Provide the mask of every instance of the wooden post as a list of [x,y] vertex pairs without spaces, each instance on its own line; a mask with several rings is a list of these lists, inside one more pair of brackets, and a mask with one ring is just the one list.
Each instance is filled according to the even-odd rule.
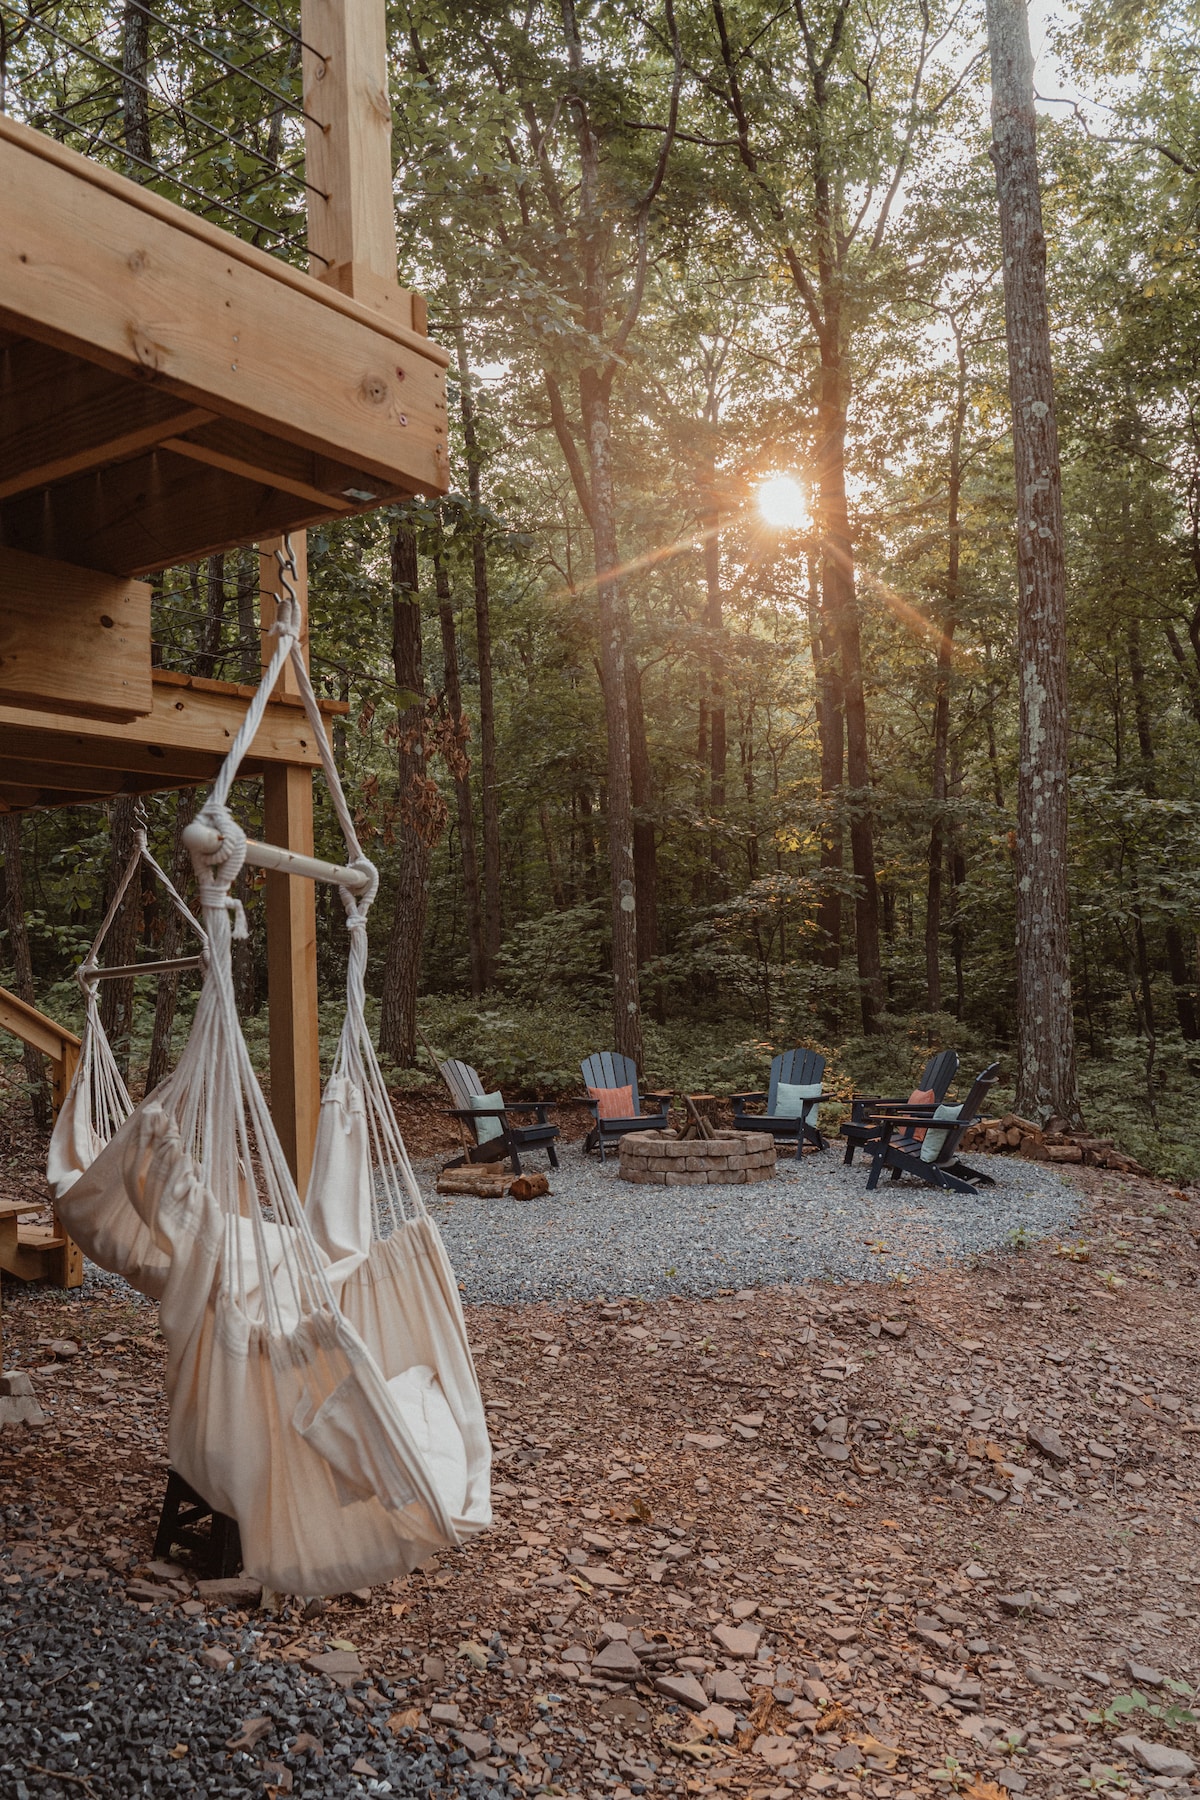
[[[318,1034],[315,891],[312,881],[268,872],[265,884],[267,932],[271,1114],[302,1198],[310,1172],[320,1101],[320,1076]],[[314,852],[312,776],[309,768],[273,765],[264,771],[264,836],[269,842],[310,856]],[[268,634],[275,615],[274,599],[283,592],[275,552],[282,540],[265,540],[260,546],[262,661],[267,665],[277,642]],[[303,620],[301,642],[307,660],[307,563],[305,534],[296,532],[291,539],[297,570],[293,584]],[[297,692],[294,673],[287,667],[276,691]]]
[[425,331],[424,301],[398,286],[390,109],[388,90],[385,0],[302,0],[303,80],[306,126],[308,237],[312,273],[351,296],[418,331]]

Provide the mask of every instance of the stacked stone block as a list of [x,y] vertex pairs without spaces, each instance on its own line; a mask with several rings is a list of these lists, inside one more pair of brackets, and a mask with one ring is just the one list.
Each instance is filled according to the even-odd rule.
[[624,1137],[620,1147],[620,1174],[623,1179],[639,1184],[674,1185],[743,1184],[769,1179],[775,1173],[776,1157],[774,1139],[768,1134],[737,1131],[717,1131],[712,1139],[681,1139],[675,1131],[646,1131]]

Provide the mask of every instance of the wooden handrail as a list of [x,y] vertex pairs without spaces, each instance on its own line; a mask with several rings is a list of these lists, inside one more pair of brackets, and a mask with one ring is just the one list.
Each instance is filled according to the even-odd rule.
[[77,1057],[80,1047],[79,1037],[6,989],[0,988],[0,1028],[21,1040],[32,1045],[57,1064]]

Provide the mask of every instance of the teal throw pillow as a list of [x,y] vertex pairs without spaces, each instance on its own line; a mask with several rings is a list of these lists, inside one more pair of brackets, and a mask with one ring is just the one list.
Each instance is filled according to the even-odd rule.
[[[497,1117],[481,1117],[476,1124],[477,1142],[482,1143],[501,1137],[503,1133],[503,1122]],[[504,1105],[502,1094],[498,1091],[491,1094],[470,1096],[470,1109],[475,1112],[486,1112]]]
[[802,1111],[806,1125],[816,1127],[820,1106],[815,1104],[805,1107],[803,1103],[818,1100],[822,1092],[821,1083],[801,1085],[780,1082],[777,1086],[775,1107],[773,1116],[781,1119],[800,1118]]
[[[936,1160],[949,1134],[946,1130],[939,1131],[930,1128],[925,1134],[920,1153],[921,1160],[931,1163]],[[932,1116],[934,1120],[949,1123],[957,1122],[962,1109],[961,1105],[942,1104],[937,1107]]]

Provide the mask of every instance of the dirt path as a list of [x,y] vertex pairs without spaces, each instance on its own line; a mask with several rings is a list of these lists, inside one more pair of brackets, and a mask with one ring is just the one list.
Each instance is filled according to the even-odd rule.
[[[396,1739],[431,1737],[464,1750],[464,1770],[533,1792],[628,1795],[669,1791],[894,1795],[1184,1791],[1200,1792],[1198,1727],[1161,1716],[1200,1680],[1200,1331],[1200,1198],[1155,1183],[1087,1172],[1088,1222],[1077,1243],[1036,1245],[900,1286],[811,1287],[657,1303],[469,1310],[496,1448],[496,1528],[464,1551],[444,1554],[414,1576],[302,1618],[300,1610],[216,1614],[232,1647],[260,1628],[255,1655],[298,1663],[338,1642],[351,1646],[347,1697],[353,1710],[388,1699]],[[47,1424],[0,1433],[0,1496],[13,1522],[0,1558],[10,1588],[35,1573],[145,1580],[163,1472],[162,1348],[152,1308],[5,1288],[8,1366],[30,1369]],[[128,1594],[131,1607],[212,1607],[159,1570]],[[1179,1774],[1153,1775],[1118,1738],[1129,1734],[1183,1754]],[[1155,1707],[1088,1720],[1135,1689]]]

